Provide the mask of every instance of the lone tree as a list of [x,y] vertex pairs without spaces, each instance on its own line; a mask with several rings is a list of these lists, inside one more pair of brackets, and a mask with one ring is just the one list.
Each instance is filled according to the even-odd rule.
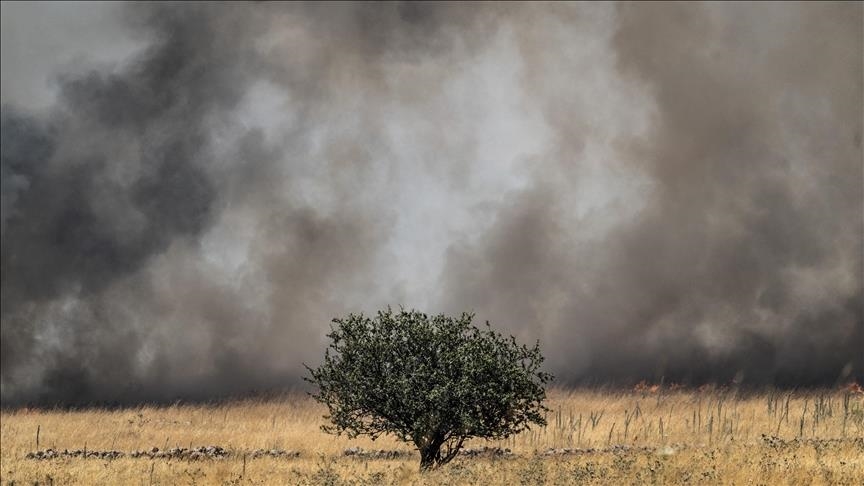
[[334,321],[328,337],[332,339],[321,366],[316,369],[307,368],[311,376],[305,379],[320,389],[313,397],[328,407],[331,424],[322,427],[325,432],[353,436],[367,435],[374,439],[389,432],[403,441],[414,443],[421,456],[420,469],[425,470],[445,464],[454,458],[466,440],[473,437],[502,439],[529,428],[529,424],[545,425],[545,386],[553,377],[539,369],[543,360],[538,343],[531,347],[518,344],[512,336],[506,338],[491,329],[487,321],[485,328],[472,326],[473,315],[464,313],[458,318],[439,315],[431,317],[413,310],[395,313],[389,308],[372,319],[356,313]]

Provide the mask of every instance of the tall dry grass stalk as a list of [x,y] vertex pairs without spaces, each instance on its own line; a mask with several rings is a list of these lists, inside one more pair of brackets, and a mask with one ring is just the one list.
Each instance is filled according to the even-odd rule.
[[[610,484],[633,483],[678,484],[864,484],[864,395],[853,391],[779,391],[743,392],[726,389],[688,390],[644,387],[634,391],[603,389],[557,390],[550,391],[548,427],[533,429],[501,442],[472,441],[467,447],[491,446],[510,449],[515,455],[505,458],[463,458],[442,469],[422,475],[417,471],[417,457],[381,461],[343,456],[346,447],[409,450],[409,446],[385,437],[375,442],[327,435],[320,431],[324,410],[309,398],[298,394],[217,404],[184,404],[116,409],[54,410],[9,409],[0,413],[0,482],[5,484],[541,484]],[[37,448],[133,451],[152,448],[191,447],[217,444],[231,453],[226,459],[192,461],[125,457],[112,460],[73,458],[38,460],[24,458]],[[255,449],[282,449],[301,452],[298,458],[250,458]],[[557,448],[556,455],[543,454]]]

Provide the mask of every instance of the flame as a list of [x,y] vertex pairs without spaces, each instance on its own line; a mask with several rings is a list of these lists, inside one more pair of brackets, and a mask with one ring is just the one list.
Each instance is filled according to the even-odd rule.
[[656,384],[650,384],[643,380],[638,383],[634,386],[633,391],[637,392],[646,393],[655,393],[660,390],[660,385]]

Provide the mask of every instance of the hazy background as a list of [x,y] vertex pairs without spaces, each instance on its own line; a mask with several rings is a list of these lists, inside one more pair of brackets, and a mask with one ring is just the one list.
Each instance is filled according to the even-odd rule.
[[331,317],[401,304],[434,313],[470,311],[526,341],[540,339],[551,370],[563,384],[656,380],[790,386],[832,385],[864,376],[862,97],[862,3],[652,4],[204,4],[2,3],[2,404],[198,399],[299,384],[303,362],[315,364],[324,350]]

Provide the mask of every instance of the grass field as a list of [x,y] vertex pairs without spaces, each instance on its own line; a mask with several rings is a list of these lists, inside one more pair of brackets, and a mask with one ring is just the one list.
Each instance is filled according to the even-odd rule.
[[[512,456],[460,457],[441,469],[420,475],[417,454],[388,460],[345,456],[347,447],[410,451],[410,447],[385,437],[376,441],[329,436],[320,431],[323,409],[303,394],[211,404],[148,406],[109,410],[4,410],[0,419],[0,440],[2,445],[0,479],[3,485],[61,484],[149,485],[154,484],[643,484],[864,484],[864,395],[855,389],[811,391],[768,391],[745,393],[730,389],[658,389],[646,386],[632,391],[594,389],[550,391],[548,425],[500,442],[472,441],[467,447],[493,446],[512,450]],[[130,451],[211,445],[223,447],[229,455],[221,459],[131,458]],[[71,457],[42,460],[25,457],[37,449],[37,429],[40,449],[120,450],[128,454],[118,459]],[[299,452],[298,457],[252,457],[256,449],[280,449]]]

